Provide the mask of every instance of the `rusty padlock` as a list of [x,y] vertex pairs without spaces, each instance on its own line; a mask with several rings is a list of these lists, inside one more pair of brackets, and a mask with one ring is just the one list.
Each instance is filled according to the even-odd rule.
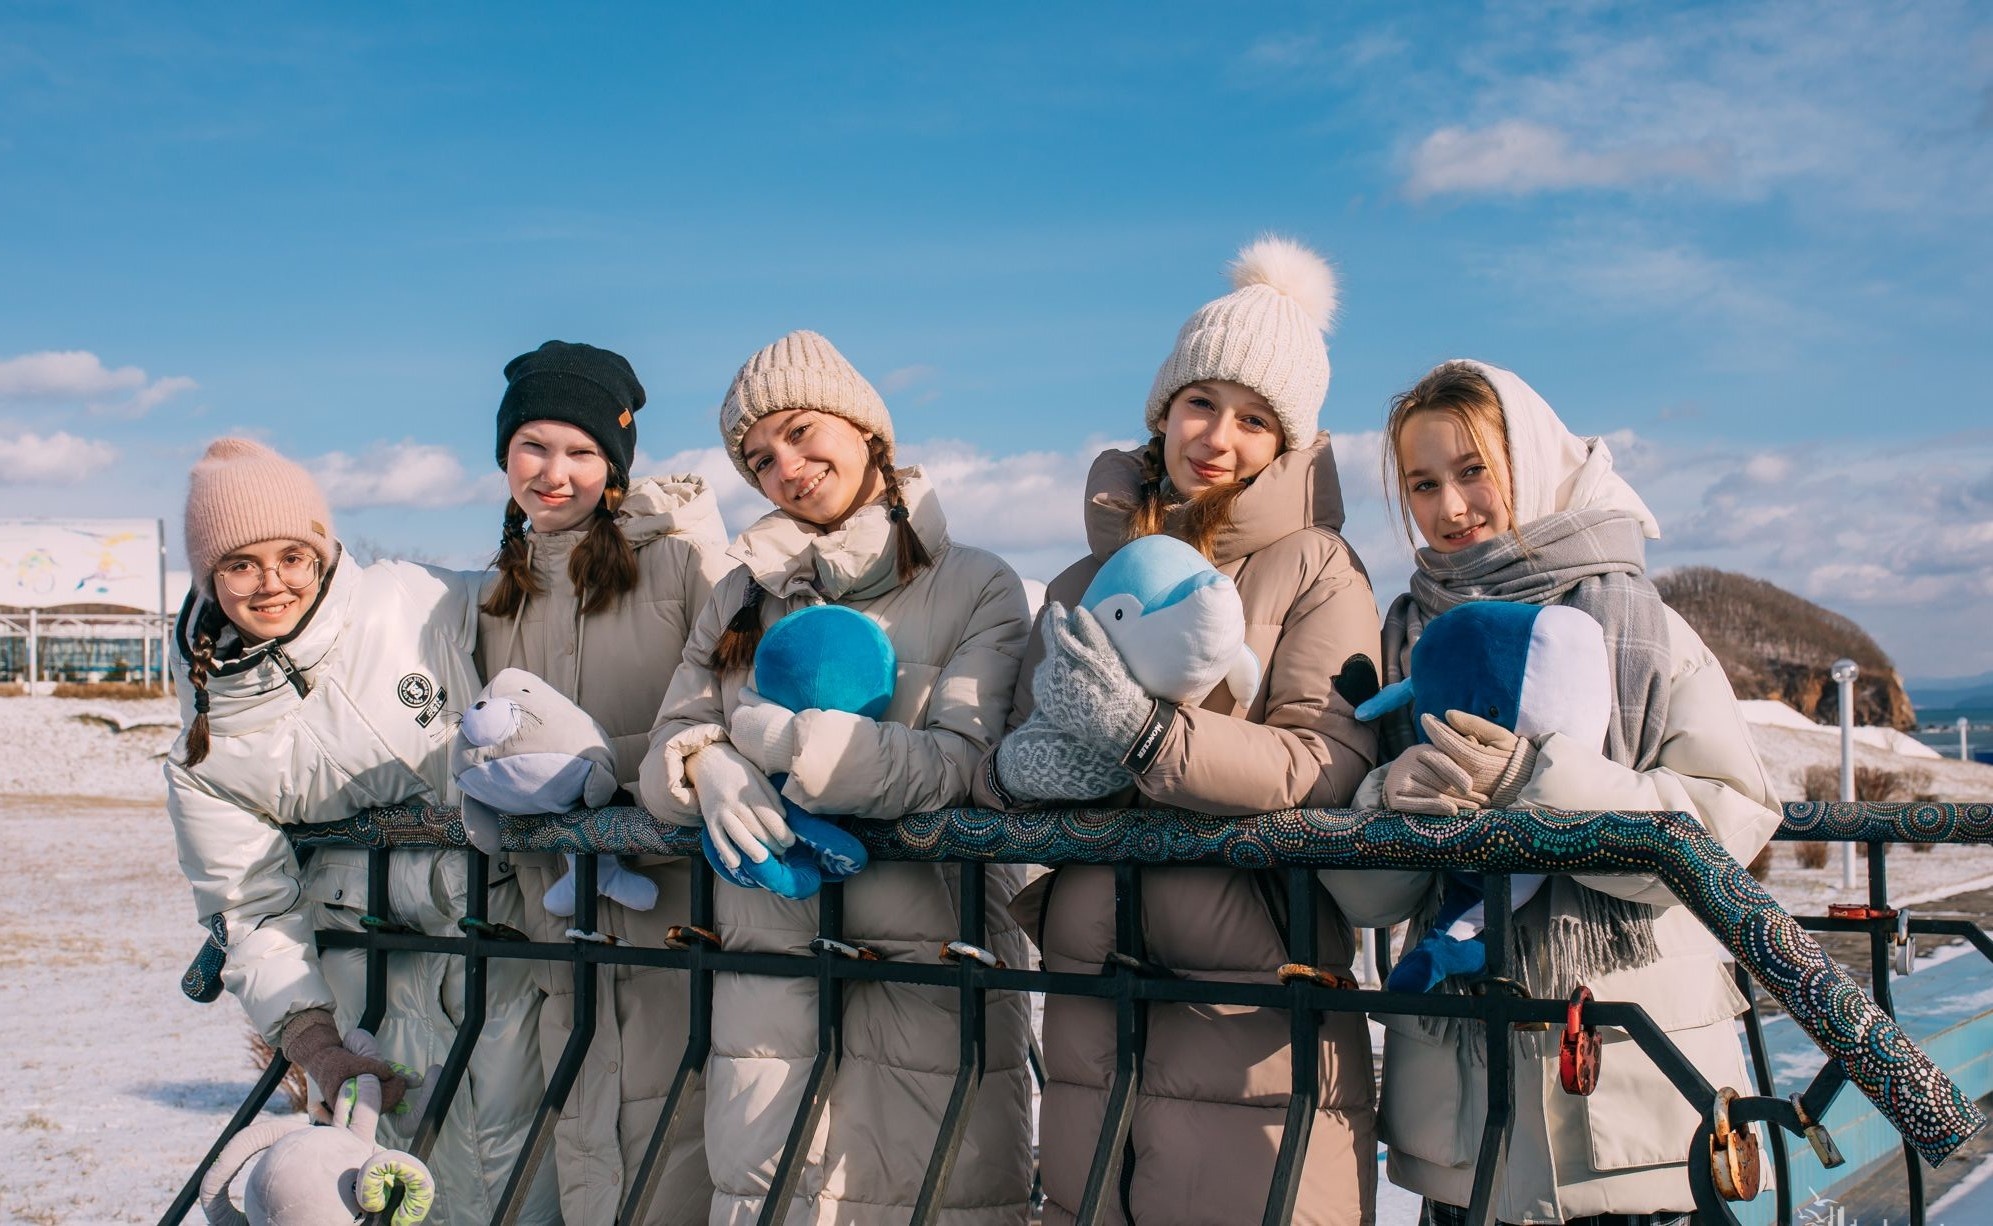
[[1602,1056],[1602,1044],[1595,1025],[1581,1025],[1582,1008],[1593,999],[1589,988],[1581,985],[1575,989],[1568,1005],[1567,1016],[1560,1047],[1559,1070],[1560,1085],[1567,1094],[1589,1096],[1597,1086]]
[[1909,931],[1910,913],[1907,908],[1898,912],[1893,940],[1895,948],[1895,973],[1899,976],[1906,976],[1914,972],[1916,956],[1916,937]]
[[1794,1093],[1790,1098],[1803,1134],[1823,1167],[1831,1169],[1843,1165],[1846,1160],[1823,1125],[1809,1115],[1804,1104],[1804,1094]]
[[1713,1182],[1720,1196],[1729,1201],[1752,1200],[1760,1192],[1762,1177],[1760,1147],[1755,1133],[1747,1126],[1732,1128],[1729,1116],[1730,1106],[1738,1097],[1736,1090],[1726,1087],[1718,1091],[1713,1111],[1713,1129],[1709,1145],[1709,1157]]

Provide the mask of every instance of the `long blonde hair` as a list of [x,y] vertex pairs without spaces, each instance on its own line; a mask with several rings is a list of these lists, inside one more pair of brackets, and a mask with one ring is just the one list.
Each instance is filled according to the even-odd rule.
[[1508,446],[1506,424],[1500,400],[1492,385],[1471,363],[1455,361],[1439,365],[1392,401],[1385,428],[1385,446],[1380,450],[1386,499],[1394,503],[1408,540],[1416,547],[1419,538],[1409,510],[1401,452],[1402,434],[1414,415],[1426,412],[1440,413],[1452,419],[1466,434],[1485,463],[1499,458],[1505,477],[1498,492],[1511,523],[1515,524],[1513,465]]

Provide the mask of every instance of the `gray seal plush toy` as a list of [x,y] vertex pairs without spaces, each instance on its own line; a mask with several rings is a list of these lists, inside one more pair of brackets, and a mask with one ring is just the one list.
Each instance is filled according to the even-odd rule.
[[[598,808],[609,803],[617,790],[613,753],[601,724],[542,679],[526,670],[507,668],[495,675],[464,714],[451,753],[450,772],[463,793],[462,812],[466,835],[474,846],[490,855],[500,848],[502,816],[568,812],[578,807]],[[599,856],[598,889],[602,895],[634,910],[650,910],[656,903],[657,887],[650,879],[623,867],[615,856]],[[548,890],[544,900],[549,913],[563,917],[575,914],[574,855],[568,854],[569,871]]]

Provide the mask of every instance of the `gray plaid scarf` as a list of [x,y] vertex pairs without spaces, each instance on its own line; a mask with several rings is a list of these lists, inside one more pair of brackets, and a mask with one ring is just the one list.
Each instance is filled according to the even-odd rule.
[[[1483,599],[1569,605],[1583,610],[1602,625],[1616,689],[1615,718],[1607,725],[1606,757],[1640,771],[1656,763],[1666,726],[1671,667],[1670,639],[1663,602],[1644,574],[1645,539],[1639,519],[1622,510],[1598,507],[1552,513],[1530,523],[1521,531],[1452,554],[1420,549],[1409,592],[1393,603],[1382,632],[1386,683],[1401,679],[1409,652],[1428,620],[1460,604]],[[1610,972],[1649,965],[1660,957],[1653,933],[1653,908],[1596,892],[1560,876],[1537,896],[1548,901],[1549,924],[1522,922],[1511,925],[1510,964],[1533,996],[1567,997],[1576,985]],[[1379,730],[1393,757],[1416,739],[1409,715],[1403,708]],[[1431,913],[1414,918],[1416,933],[1430,927]]]

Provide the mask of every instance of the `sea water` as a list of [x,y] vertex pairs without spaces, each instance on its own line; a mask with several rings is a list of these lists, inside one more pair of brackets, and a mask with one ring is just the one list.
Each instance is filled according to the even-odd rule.
[[1993,707],[1941,708],[1918,708],[1918,727],[1913,736],[1947,758],[1957,758],[1959,749],[1958,718],[1964,716],[1970,723],[1967,735],[1969,753],[1974,756],[1993,752]]

